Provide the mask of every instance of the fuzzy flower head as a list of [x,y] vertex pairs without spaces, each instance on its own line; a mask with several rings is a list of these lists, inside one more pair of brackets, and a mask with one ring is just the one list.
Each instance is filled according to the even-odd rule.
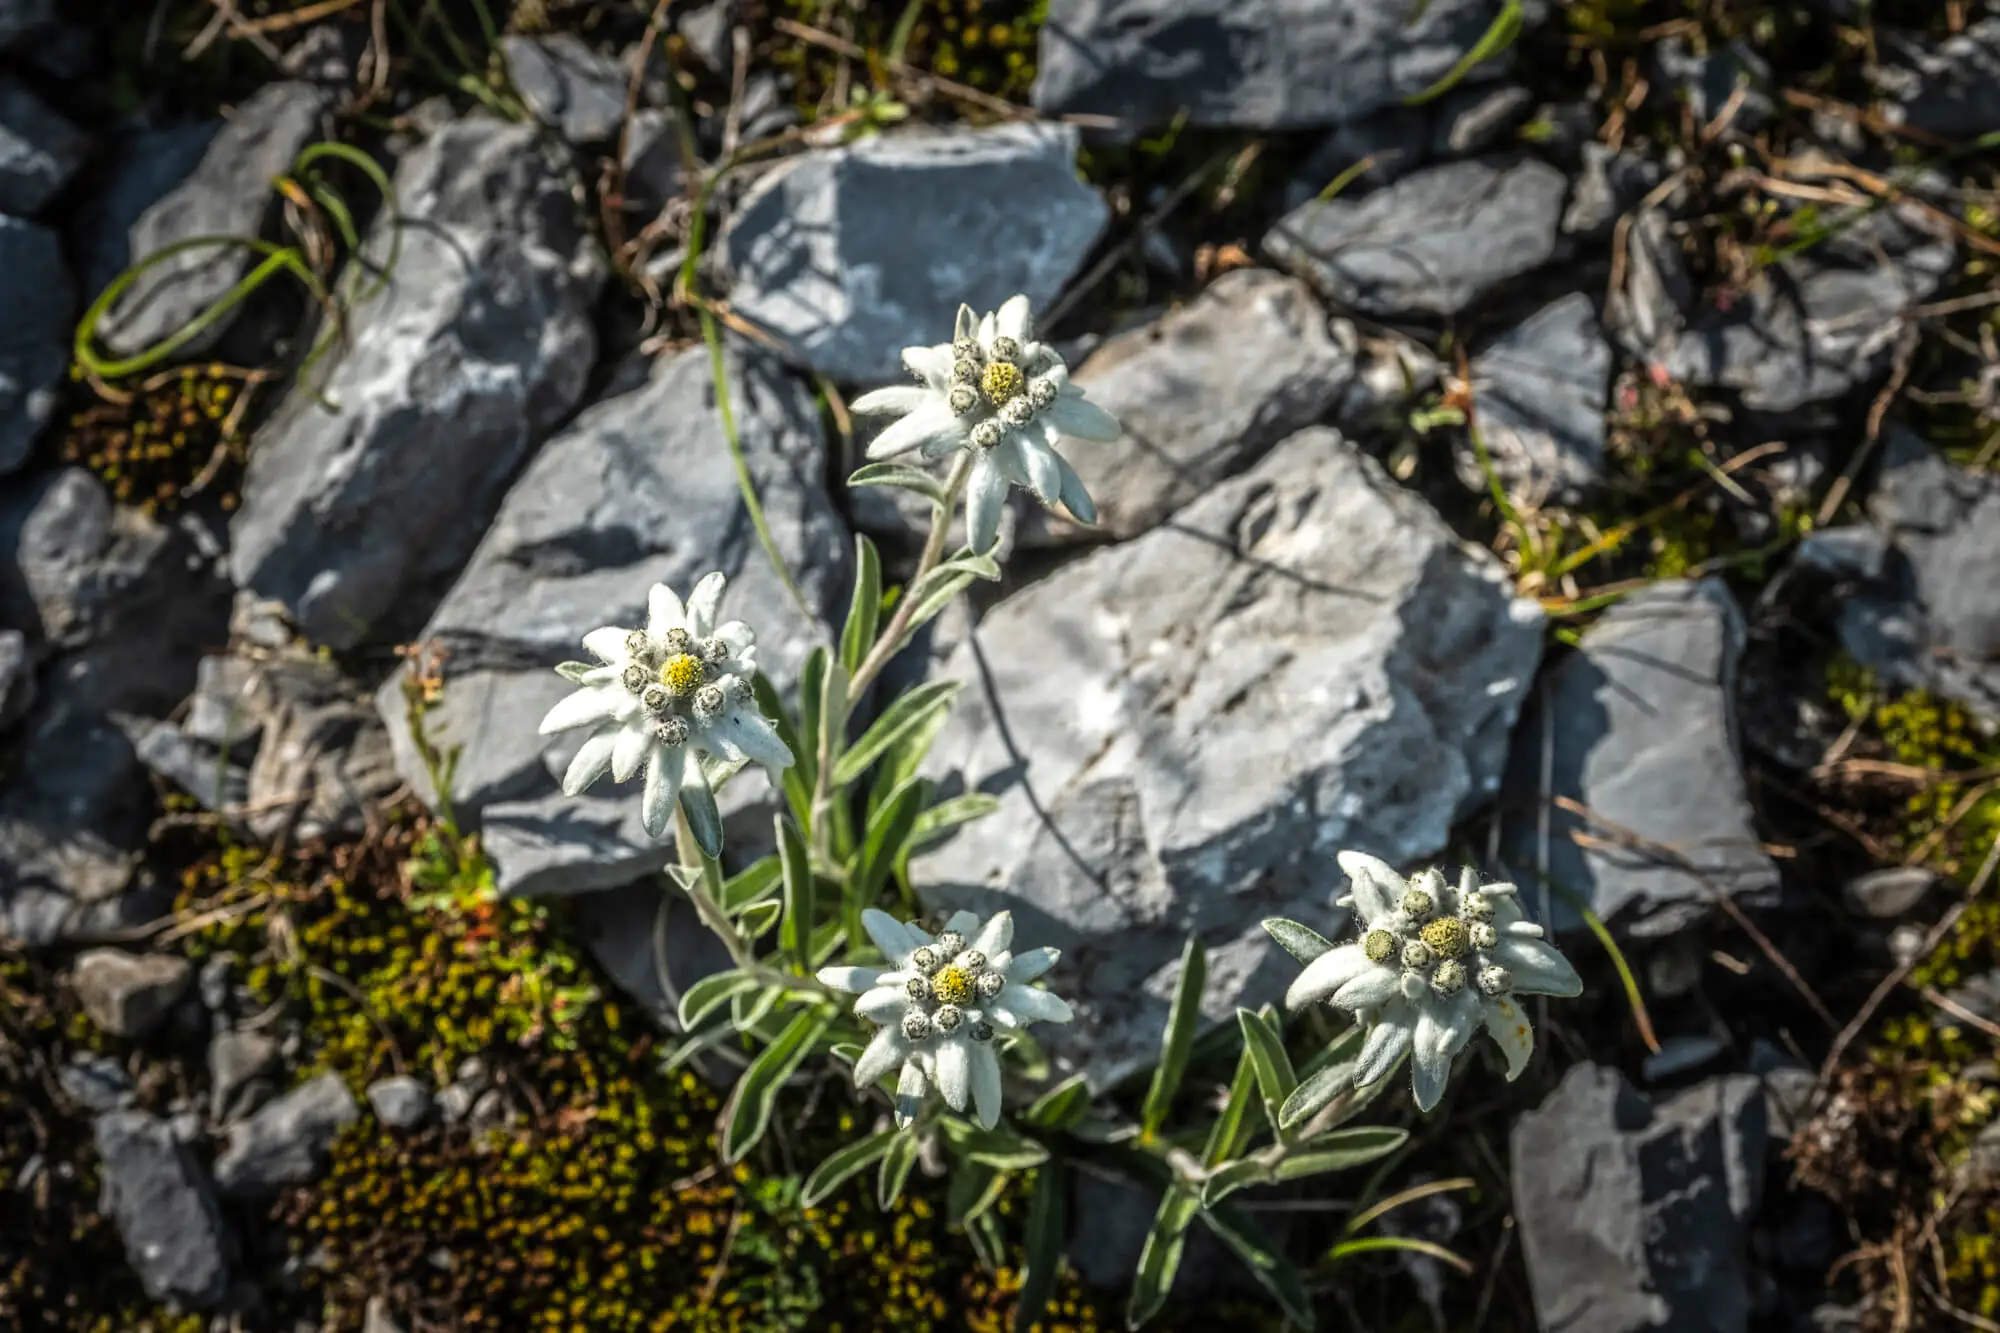
[[1406,881],[1379,858],[1348,852],[1337,857],[1354,890],[1340,905],[1351,906],[1361,923],[1361,939],[1334,948],[1313,960],[1290,987],[1285,1002],[1294,1010],[1324,999],[1355,1014],[1369,1029],[1355,1069],[1355,1084],[1364,1086],[1386,1075],[1407,1051],[1411,1055],[1415,1100],[1421,1110],[1431,1110],[1442,1096],[1455,1057],[1482,1023],[1506,1056],[1508,1079],[1519,1076],[1533,1050],[1533,1032],[1517,995],[1575,996],[1582,990],[1581,979],[1535,924],[1526,920],[1510,884],[1481,885],[1469,867],[1454,890],[1435,869],[1423,871]]
[[855,413],[899,416],[867,449],[870,459],[885,459],[915,451],[927,462],[967,449],[975,457],[967,483],[968,529],[974,551],[987,551],[996,541],[1000,514],[1010,485],[1025,487],[1046,507],[1061,502],[1080,522],[1095,522],[1096,508],[1078,476],[1054,446],[1063,435],[1098,441],[1115,441],[1122,430],[1114,417],[1086,399],[1081,388],[1070,382],[1066,365],[1048,345],[1034,340],[1028,299],[1018,294],[982,318],[961,306],[952,343],[905,348],[901,358],[919,384],[880,389],[862,396],[851,405]]
[[1016,1031],[1035,1021],[1069,1022],[1071,1007],[1058,996],[1027,984],[1052,969],[1060,954],[1050,947],[1012,954],[1012,914],[1003,911],[983,923],[972,912],[955,913],[936,937],[872,908],[862,914],[863,925],[892,967],[829,967],[818,972],[819,981],[835,989],[859,993],[855,1013],[880,1027],[854,1066],[856,1087],[867,1088],[900,1064],[896,1111],[898,1125],[909,1126],[930,1087],[935,1086],[952,1109],[963,1113],[970,1099],[979,1123],[990,1129],[998,1122],[1001,1106],[1001,1075],[994,1041],[999,1032]]
[[589,727],[592,732],[569,766],[562,785],[567,795],[578,795],[607,771],[620,783],[644,770],[643,822],[650,836],[664,837],[677,799],[711,812],[715,804],[698,756],[705,753],[727,762],[754,762],[775,770],[793,763],[793,755],[755,705],[751,684],[755,669],[755,635],[742,621],[715,623],[726,580],[719,571],[702,578],[685,604],[664,584],[652,587],[646,628],[603,627],[588,633],[582,642],[598,663],[566,663],[557,670],[579,688],[556,704],[540,723],[542,735]]

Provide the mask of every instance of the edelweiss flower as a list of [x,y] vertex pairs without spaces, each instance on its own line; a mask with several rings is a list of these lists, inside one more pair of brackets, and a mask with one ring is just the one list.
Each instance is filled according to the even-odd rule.
[[860,993],[854,1012],[881,1026],[854,1066],[856,1087],[867,1088],[900,1063],[896,1116],[901,1127],[910,1124],[929,1087],[935,1084],[952,1110],[964,1112],[969,1096],[982,1126],[996,1125],[1001,1109],[1000,1069],[994,1045],[996,1030],[1015,1031],[1034,1021],[1069,1022],[1071,1007],[1057,996],[1026,984],[1054,967],[1060,952],[1047,947],[1016,955],[1009,952],[1013,928],[1011,913],[1002,911],[983,924],[970,912],[955,913],[937,937],[871,908],[862,915],[863,926],[893,967],[889,970],[852,966],[822,968],[817,979],[835,989]]
[[1081,389],[1070,383],[1065,364],[1048,345],[1033,340],[1028,298],[1017,294],[996,313],[977,318],[968,306],[959,308],[953,343],[905,348],[901,359],[921,385],[884,388],[864,395],[851,405],[855,413],[900,415],[868,448],[868,458],[881,460],[916,450],[928,461],[964,448],[975,458],[967,484],[968,529],[973,550],[987,551],[996,540],[1001,509],[1010,485],[1023,486],[1047,507],[1060,500],[1079,521],[1095,522],[1096,509],[1079,477],[1053,446],[1062,434],[1097,441],[1115,441],[1122,430],[1114,417],[1085,398]]
[[1386,1074],[1407,1050],[1412,1055],[1414,1097],[1420,1109],[1430,1111],[1442,1096],[1455,1057],[1482,1021],[1507,1058],[1509,1081],[1519,1075],[1533,1050],[1533,1030],[1511,994],[1577,995],[1583,986],[1575,970],[1543,937],[1543,928],[1525,919],[1510,884],[1479,885],[1474,871],[1467,867],[1455,892],[1437,870],[1425,870],[1406,882],[1379,858],[1344,852],[1337,858],[1354,889],[1340,904],[1352,906],[1364,926],[1360,941],[1333,948],[1310,963],[1289,989],[1285,1002],[1295,1010],[1324,999],[1356,1013],[1370,1028],[1355,1069],[1355,1084],[1365,1086]]
[[609,769],[615,781],[624,782],[643,768],[647,774],[642,807],[644,825],[651,836],[663,838],[678,796],[697,793],[711,809],[714,802],[697,756],[704,752],[732,762],[748,760],[776,770],[792,763],[794,757],[756,707],[750,683],[755,671],[755,635],[743,622],[714,623],[726,580],[718,571],[701,579],[685,606],[665,584],[650,589],[648,626],[643,630],[606,627],[587,633],[582,642],[601,664],[566,663],[557,670],[582,687],[556,704],[540,723],[544,735],[585,727],[595,729],[568,767],[562,786],[567,795],[578,795]]

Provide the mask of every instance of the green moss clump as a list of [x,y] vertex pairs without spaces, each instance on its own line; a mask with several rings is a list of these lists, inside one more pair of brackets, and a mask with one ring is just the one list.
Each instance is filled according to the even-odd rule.
[[136,506],[150,513],[175,508],[189,487],[206,473],[205,489],[217,494],[224,509],[234,509],[243,466],[245,441],[236,428],[233,414],[242,388],[223,366],[211,365],[163,373],[115,391],[129,396],[124,401],[103,397],[83,384],[80,368],[71,370],[78,402],[58,434],[61,459],[83,466],[99,477],[119,503]]
[[[917,7],[901,57],[907,64],[1012,102],[1025,102],[1036,74],[1038,35],[1047,15],[1047,0],[931,0]],[[845,110],[830,99],[842,57],[827,48],[784,34],[768,24],[769,19],[782,18],[838,34],[879,58],[887,54],[907,9],[905,3],[844,3],[830,7],[817,0],[770,0],[751,21],[772,66],[793,76],[796,103],[808,118]],[[867,66],[849,62],[851,78],[869,79]],[[959,111],[977,113],[977,109],[959,105]]]
[[[1839,1072],[1827,1112],[1794,1143],[1804,1178],[1842,1203],[1870,1241],[1850,1258],[1871,1309],[1886,1319],[1901,1298],[1895,1264],[1916,1264],[1945,1278],[1944,1298],[1987,1319],[2000,1313],[2000,1258],[1994,1240],[2000,1221],[2000,1179],[1962,1174],[1974,1141],[2000,1110],[2000,1094],[1973,1067],[2000,1058],[2000,1041],[1937,1003],[1884,1016],[1864,1053]],[[1886,804],[1881,835],[1895,855],[1918,855],[1965,891],[2000,831],[2000,799],[1975,774],[2000,766],[2000,740],[1985,735],[1965,709],[1923,691],[1890,692],[1870,673],[1843,657],[1828,668],[1828,697],[1859,729],[1856,746],[1928,776]],[[2000,899],[1989,886],[1909,975],[1909,986],[1939,995],[2000,966]],[[1935,1232],[1939,1249],[1918,1248],[1920,1237]]]
[[[460,1126],[397,1134],[369,1118],[338,1140],[325,1177],[285,1199],[278,1216],[319,1260],[311,1269],[329,1332],[358,1330],[369,1298],[386,1294],[394,1308],[450,1327],[633,1333],[661,1330],[909,1333],[949,1326],[994,1333],[1009,1327],[1018,1276],[980,1271],[966,1242],[948,1231],[936,1191],[916,1187],[885,1216],[857,1185],[814,1209],[800,1206],[798,1169],[863,1131],[849,1096],[830,1089],[811,1099],[812,1118],[784,1129],[791,1160],[723,1166],[714,1146],[719,1096],[689,1071],[663,1069],[651,1034],[598,992],[593,966],[548,907],[493,898],[477,848],[439,831],[402,826],[383,846],[334,852],[320,861],[274,861],[251,848],[220,849],[186,873],[181,911],[210,919],[188,942],[195,953],[231,952],[256,999],[288,1002],[302,1023],[309,1066],[336,1069],[356,1087],[400,1067],[443,1083],[466,1057],[479,1057],[518,1114],[507,1126],[475,1134]],[[1065,1286],[1043,1333],[1094,1333],[1114,1326],[1074,1284]]]

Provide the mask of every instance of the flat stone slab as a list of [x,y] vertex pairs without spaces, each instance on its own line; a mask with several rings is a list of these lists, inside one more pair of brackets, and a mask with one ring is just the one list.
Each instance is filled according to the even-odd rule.
[[[1185,107],[1192,124],[1268,130],[1297,129],[1348,121],[1394,106],[1440,82],[1477,45],[1501,10],[1496,0],[1435,0],[1419,8],[1362,0],[1051,0],[1041,33],[1033,104],[1045,114],[1075,112],[1118,117],[1140,125],[1167,120]],[[1468,80],[1497,78],[1512,62],[1505,54],[1470,67]],[[1529,0],[1521,9],[1526,25],[1538,24],[1548,12],[1541,0]]]
[[1567,180],[1555,167],[1535,159],[1490,158],[1449,163],[1418,172],[1366,197],[1308,201],[1282,218],[1264,238],[1264,250],[1275,262],[1305,280],[1333,304],[1382,318],[1459,315],[1496,287],[1547,264],[1557,256]]
[[1077,1006],[1078,1022],[1043,1035],[1060,1060],[1105,1087],[1154,1059],[1188,931],[1209,949],[1204,1014],[1212,1022],[1278,997],[1297,969],[1257,924],[1266,915],[1291,915],[1333,931],[1341,923],[1331,900],[1345,883],[1334,853],[1357,848],[1403,864],[1437,853],[1453,825],[1497,788],[1512,722],[1540,659],[1542,618],[1486,553],[1463,545],[1434,511],[1329,428],[1297,433],[1247,473],[1221,484],[1147,535],[1094,553],[993,607],[941,673],[968,682],[930,755],[927,771],[950,787],[993,793],[1001,809],[914,860],[911,875],[929,906],[1014,911],[1020,939],[1063,949],[1059,989]]
[[1561,886],[1607,921],[1641,935],[1667,934],[1705,916],[1723,895],[1753,904],[1768,901],[1778,887],[1777,869],[1756,835],[1741,766],[1734,686],[1746,635],[1741,614],[1720,580],[1657,583],[1617,603],[1584,633],[1577,649],[1550,669],[1522,717],[1509,770],[1505,855],[1527,907],[1564,931],[1582,923]]
[[1151,528],[1218,482],[1252,464],[1281,440],[1319,420],[1339,404],[1355,372],[1354,355],[1331,338],[1325,314],[1303,282],[1268,270],[1244,269],[1223,275],[1185,307],[1106,343],[1073,371],[1073,379],[1120,421],[1125,433],[1114,443],[1067,441],[1063,451],[1097,503],[1099,523],[1087,529],[1029,505],[1015,540],[1021,548],[1092,537],[1129,538]]
[[[1605,407],[1613,360],[1589,297],[1575,292],[1542,309],[1498,339],[1471,362],[1478,423],[1496,474],[1515,497],[1574,504],[1596,489],[1604,479]],[[1458,471],[1467,485],[1483,491],[1487,483],[1469,439],[1457,452]]]
[[838,381],[876,383],[906,378],[899,357],[904,346],[948,342],[959,303],[989,312],[1020,292],[1040,311],[1053,301],[1086,257],[1109,217],[1105,203],[1076,176],[1077,131],[1062,124],[1012,124],[988,128],[879,135],[850,146],[804,154],[757,182],[730,219],[720,239],[733,310],[784,341],[795,360]]
[[[825,488],[825,441],[811,393],[769,353],[731,342],[727,355],[732,405],[746,461],[780,551],[806,597],[810,616],[788,594],[754,535],[721,430],[708,352],[702,346],[627,366],[603,395],[541,449],[512,486],[477,551],[422,633],[447,650],[443,695],[426,722],[434,743],[462,746],[454,777],[454,808],[481,823],[502,893],[545,894],[607,889],[658,869],[671,857],[671,843],[655,843],[642,831],[638,784],[601,782],[579,799],[562,796],[557,783],[584,734],[545,738],[537,728],[548,707],[573,688],[552,670],[558,662],[586,658],[581,638],[601,625],[643,625],[649,587],[661,581],[684,596],[712,569],[730,576],[723,611],[757,631],[757,665],[781,690],[790,688],[811,646],[829,639],[828,622],[845,612],[852,541]],[[410,738],[401,681],[391,678],[376,697],[404,778],[427,800],[433,793]],[[759,770],[748,770],[726,789],[738,805],[766,789]]]

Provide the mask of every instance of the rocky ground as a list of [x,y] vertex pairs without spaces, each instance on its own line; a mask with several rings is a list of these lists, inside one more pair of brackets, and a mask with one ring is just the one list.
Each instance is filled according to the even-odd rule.
[[[32,1331],[1007,1328],[1019,1256],[974,1254],[941,1181],[882,1214],[858,1196],[801,1208],[798,1176],[876,1111],[819,1070],[756,1159],[721,1167],[712,1129],[733,1066],[677,1047],[669,995],[717,961],[669,898],[629,789],[564,800],[536,727],[582,634],[718,567],[781,687],[846,606],[855,531],[910,568],[924,515],[842,480],[861,457],[846,401],[899,375],[898,348],[943,337],[953,310],[1022,292],[1125,439],[1069,451],[1102,513],[1088,530],[1024,505],[1005,524],[1007,580],[897,668],[970,683],[928,762],[942,789],[992,791],[1000,808],[910,866],[928,905],[1009,908],[1064,957],[1079,1020],[1048,1053],[1106,1099],[1136,1101],[1191,931],[1208,946],[1207,1017],[1276,999],[1291,972],[1257,922],[1281,914],[1336,930],[1334,850],[1465,863],[1518,883],[1591,983],[1538,1017],[1544,1051],[1516,1085],[1477,1061],[1433,1115],[1371,1183],[1260,1198],[1333,1328],[1898,1330],[2000,1328],[2000,295],[2000,6],[1969,0],[1270,0],[640,2],[636,0],[118,0],[101,18],[43,0],[0,1],[0,495],[0,1324]],[[1117,1327],[1151,1203],[1078,1150],[1069,1264],[1048,1330]],[[1167,1325],[1279,1326],[1222,1250],[1192,1244]],[[769,839],[768,795],[738,785],[731,848]],[[1201,1048],[1193,1081],[1224,1096],[1234,1055]]]

